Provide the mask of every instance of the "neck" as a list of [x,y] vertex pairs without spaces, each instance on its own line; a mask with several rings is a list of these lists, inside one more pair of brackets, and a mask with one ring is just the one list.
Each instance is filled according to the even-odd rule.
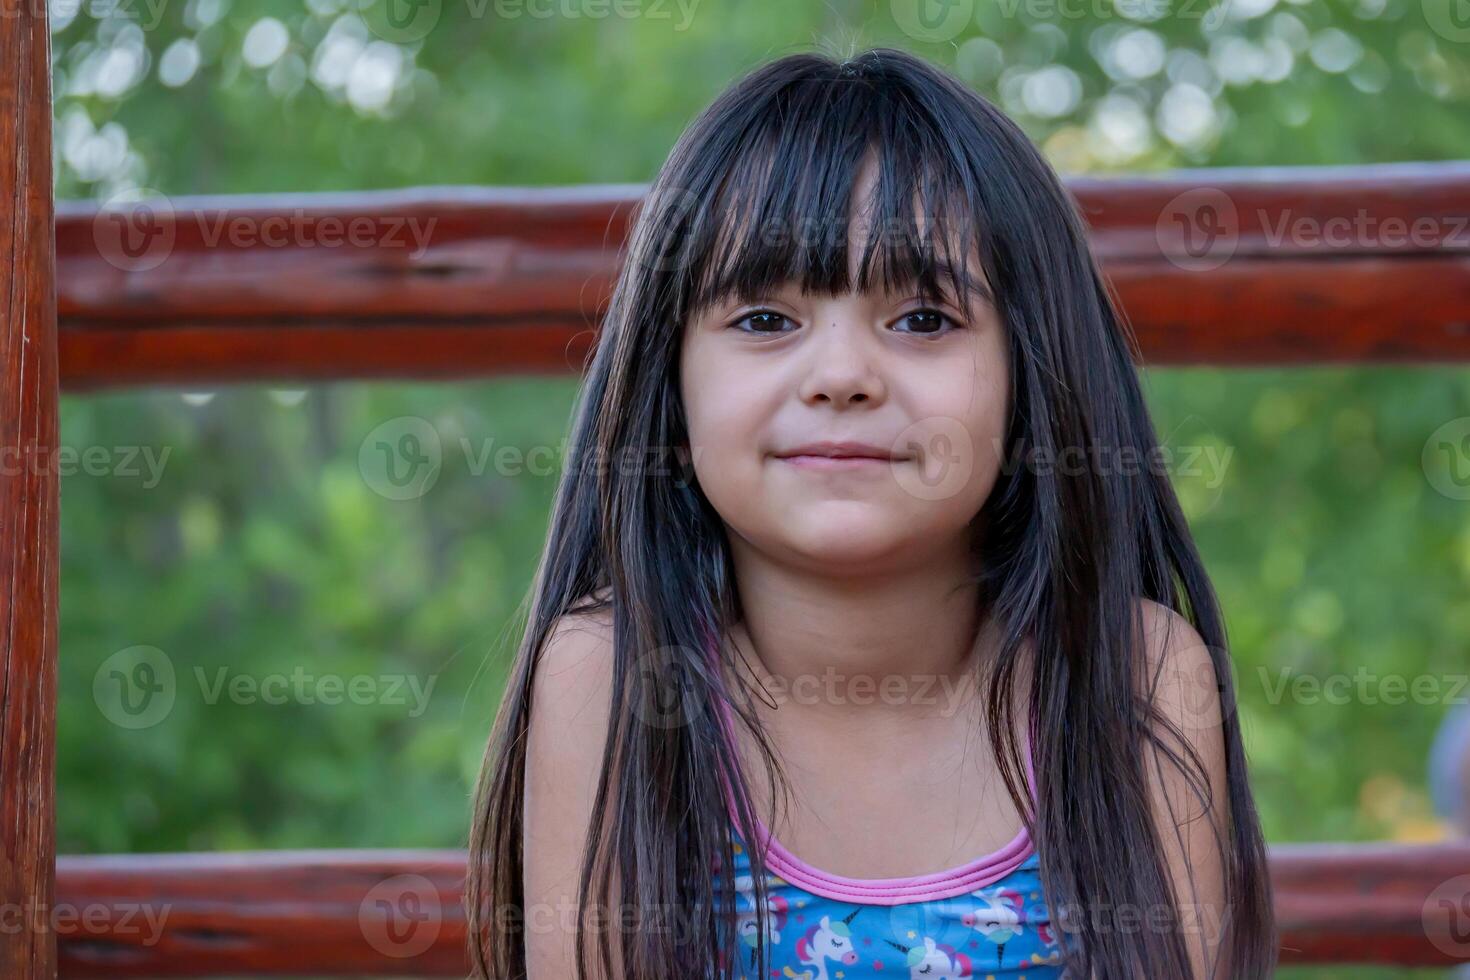
[[801,710],[848,717],[871,718],[881,715],[929,716],[970,698],[975,691],[975,668],[995,641],[987,624],[981,624],[979,587],[969,577],[969,564],[963,551],[947,561],[928,561],[901,572],[888,568],[882,575],[835,578],[773,562],[740,543],[733,552],[743,617],[731,632],[738,653],[775,700],[801,703]]

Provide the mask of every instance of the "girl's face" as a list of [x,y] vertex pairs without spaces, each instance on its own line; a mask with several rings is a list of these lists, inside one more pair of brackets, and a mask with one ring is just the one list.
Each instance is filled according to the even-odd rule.
[[[880,290],[827,297],[802,294],[791,284],[750,304],[731,299],[701,311],[686,324],[680,369],[693,465],[703,491],[737,538],[775,560],[856,576],[968,553],[971,523],[997,480],[1009,401],[1008,351],[1003,324],[993,305],[978,296],[970,309],[956,307],[962,293],[948,282],[943,302],[924,303],[915,288],[883,295]],[[792,453],[820,442],[863,443],[886,459],[824,459]],[[855,283],[863,222],[852,219],[849,254]],[[967,269],[989,291],[973,249]],[[867,182],[860,180],[855,200],[865,201]],[[818,447],[811,453],[853,451]]]

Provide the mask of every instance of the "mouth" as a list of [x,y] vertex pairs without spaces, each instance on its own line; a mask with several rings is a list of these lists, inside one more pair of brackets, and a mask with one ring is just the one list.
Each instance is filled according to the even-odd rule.
[[907,461],[913,457],[898,455],[879,446],[862,443],[814,443],[775,455],[778,460],[802,468],[829,470],[844,469],[881,468],[892,464]]
[[899,461],[892,458],[886,458],[862,456],[831,456],[796,454],[794,455],[776,457],[782,462],[802,468],[823,469],[853,469],[885,467],[890,464]]

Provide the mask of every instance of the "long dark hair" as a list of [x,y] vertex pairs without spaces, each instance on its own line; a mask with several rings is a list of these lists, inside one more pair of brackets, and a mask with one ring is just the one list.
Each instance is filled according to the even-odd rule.
[[[466,897],[471,953],[478,975],[503,980],[525,976],[524,936],[503,915],[522,906],[522,799],[527,729],[538,657],[558,618],[576,609],[610,612],[614,647],[612,714],[578,900],[610,907],[615,875],[621,902],[643,909],[682,909],[678,928],[620,933],[624,975],[641,979],[733,976],[732,893],[715,871],[734,863],[726,787],[733,785],[741,838],[756,841],[753,807],[720,715],[725,705],[755,737],[773,787],[776,759],[745,696],[736,696],[706,641],[739,620],[740,607],[722,523],[691,474],[678,373],[682,328],[703,304],[733,295],[750,298],[790,280],[815,293],[867,288],[875,269],[888,284],[919,282],[932,293],[941,256],[964,275],[965,256],[947,256],[949,238],[975,245],[1009,338],[1012,397],[1003,460],[1094,445],[1152,460],[1158,442],[1135,371],[1136,345],[1098,269],[1074,203],[1042,155],[1009,117],[943,71],[904,51],[876,48],[842,60],[806,52],[765,63],[722,93],[683,133],[641,205],[575,413],[571,444],[526,622],[483,765],[475,809]],[[1265,848],[1249,787],[1221,612],[1167,475],[1147,467],[1004,467],[973,525],[984,541],[978,579],[984,614],[1003,638],[985,684],[987,726],[998,734],[1004,780],[1035,841],[1049,908],[1167,910],[1167,928],[1127,929],[1094,912],[1064,925],[1067,970],[1079,978],[1191,977],[1190,961],[1159,835],[1149,808],[1145,745],[1174,762],[1206,799],[1210,788],[1189,743],[1156,733],[1164,718],[1146,690],[1141,615],[1143,596],[1185,616],[1208,646],[1218,688],[1227,767],[1229,834],[1219,843],[1227,897],[1224,952],[1233,978],[1269,976],[1277,953]],[[1012,690],[1026,643],[1036,656],[1032,695],[1037,812],[1030,813],[1012,721]],[[870,154],[877,159],[874,226],[855,285],[850,282],[845,227],[857,169]],[[649,724],[641,706],[663,703],[673,691],[683,708],[679,724]],[[765,903],[763,855],[748,849],[758,908]],[[596,943],[604,976],[613,975],[604,936]],[[578,980],[590,951],[579,933]]]

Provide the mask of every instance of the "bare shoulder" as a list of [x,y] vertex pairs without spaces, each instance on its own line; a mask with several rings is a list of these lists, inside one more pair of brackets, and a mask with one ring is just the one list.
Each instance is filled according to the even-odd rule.
[[1153,664],[1185,658],[1198,662],[1202,659],[1208,661],[1210,653],[1203,639],[1190,621],[1177,611],[1154,600],[1142,596],[1139,601],[1148,653]]
[[[569,753],[591,751],[594,747],[586,742],[588,736],[604,736],[609,712],[614,645],[611,610],[603,609],[575,609],[560,616],[551,627],[539,655],[534,674],[529,757],[533,763],[550,756],[564,761]],[[564,737],[537,739],[538,735],[556,734],[581,736],[572,740]],[[602,748],[598,737],[595,748]]]
[[584,603],[564,613],[553,622],[541,653],[541,662],[555,661],[562,668],[573,667],[587,657],[604,650],[610,652],[613,640],[613,623],[611,609],[603,607],[589,607]]
[[528,975],[534,980],[573,976],[575,930],[563,928],[552,911],[569,907],[577,898],[581,865],[585,856],[609,727],[613,654],[613,627],[609,609],[566,612],[551,627],[536,664],[527,739],[523,808],[524,893],[528,916],[542,915],[558,926],[528,931],[526,943]]
[[1153,704],[1165,726],[1154,726],[1157,736],[1183,759],[1197,758],[1199,767],[1169,758],[1155,745],[1144,752],[1150,801],[1183,923],[1194,978],[1229,975],[1220,953],[1225,905],[1223,852],[1230,820],[1221,691],[1210,648],[1185,616],[1153,600],[1141,599],[1143,637]]
[[1215,670],[1212,650],[1192,623],[1180,613],[1151,599],[1140,598],[1140,608],[1147,679],[1155,697],[1161,698],[1160,707],[1175,713],[1187,710],[1219,713],[1218,699],[1211,705],[1212,696],[1217,699],[1220,686]]
[[[1191,622],[1177,611],[1144,597],[1140,602],[1147,690],[1146,694],[1170,729],[1177,729],[1202,756],[1206,766],[1219,771],[1224,765],[1222,684],[1214,662],[1214,652]],[[1170,731],[1159,732],[1167,738]]]

